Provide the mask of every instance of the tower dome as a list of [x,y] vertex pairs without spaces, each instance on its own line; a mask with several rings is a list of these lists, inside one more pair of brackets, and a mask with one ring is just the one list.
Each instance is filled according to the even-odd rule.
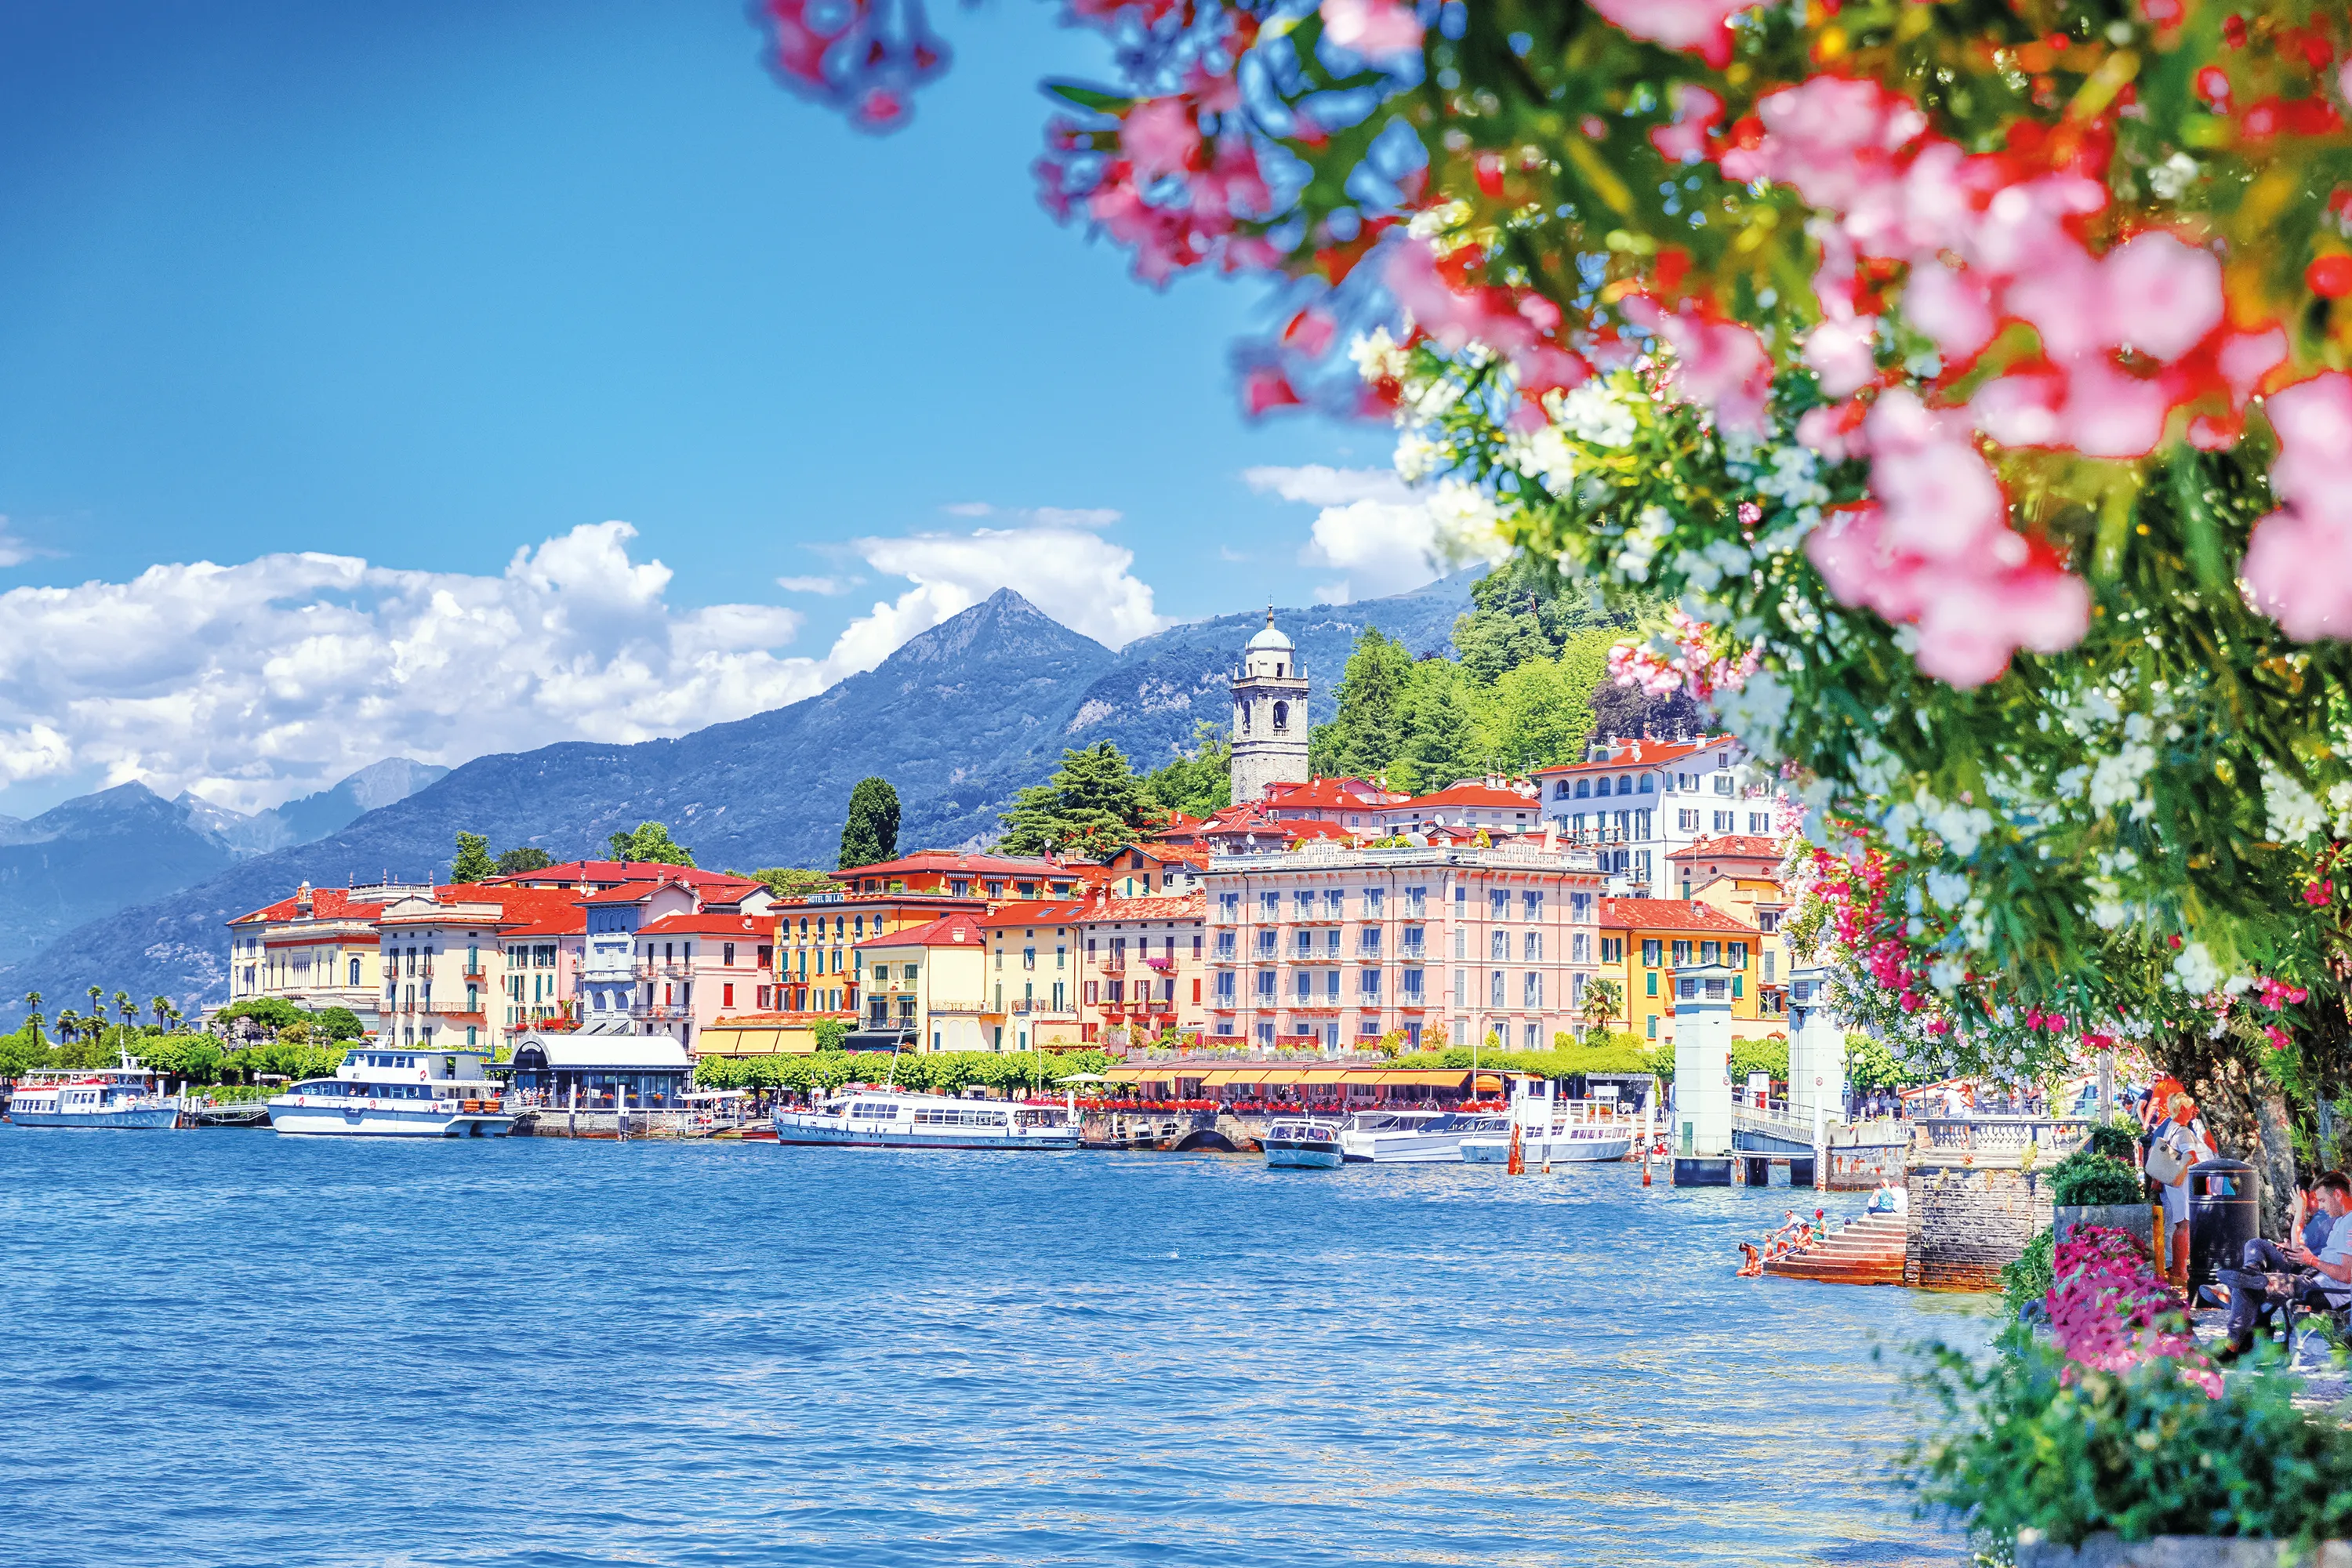
[[1296,647],[1292,640],[1274,626],[1273,611],[1269,607],[1266,626],[1253,637],[1247,645],[1248,651],[1273,650],[1289,652]]

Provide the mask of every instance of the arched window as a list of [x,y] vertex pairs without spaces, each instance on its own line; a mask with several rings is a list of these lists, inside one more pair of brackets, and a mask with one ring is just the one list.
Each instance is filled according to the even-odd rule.
[[1288,707],[1286,702],[1277,701],[1274,706],[1274,728],[1278,731],[1286,729]]
[[348,968],[349,975],[348,984],[357,988],[362,983],[362,968],[360,960],[355,957],[350,960]]
[[1242,732],[1248,733],[1251,728],[1251,704],[1244,703],[1238,706],[1237,710],[1239,728]]

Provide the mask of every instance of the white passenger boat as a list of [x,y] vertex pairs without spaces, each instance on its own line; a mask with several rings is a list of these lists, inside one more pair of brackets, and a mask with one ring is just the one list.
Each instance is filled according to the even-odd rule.
[[178,1126],[183,1105],[182,1096],[162,1094],[156,1074],[124,1052],[117,1068],[85,1069],[32,1069],[16,1087],[7,1105],[7,1120],[19,1126],[95,1128],[122,1130],[163,1130]]
[[1515,1086],[1510,1114],[1499,1131],[1475,1134],[1462,1140],[1461,1155],[1465,1163],[1503,1164],[1508,1162],[1512,1124],[1518,1126],[1523,1161],[1528,1164],[1622,1161],[1633,1148],[1636,1129],[1611,1100],[1556,1099],[1549,1080],[1520,1080]]
[[1355,1111],[1342,1127],[1340,1137],[1343,1158],[1349,1163],[1460,1163],[1462,1140],[1469,1136],[1508,1128],[1506,1117],[1483,1112],[1461,1113],[1437,1110],[1386,1110]]
[[504,1109],[501,1087],[485,1077],[488,1056],[478,1049],[446,1052],[362,1045],[348,1051],[334,1078],[299,1081],[267,1102],[272,1128],[284,1134],[448,1138],[501,1136],[510,1131],[517,1119]]
[[777,1110],[772,1119],[779,1144],[925,1149],[1075,1150],[1079,1147],[1079,1128],[1074,1104],[1045,1105],[961,1099],[908,1092],[886,1088],[846,1090],[810,1110]]
[[1260,1142],[1268,1168],[1338,1168],[1343,1162],[1339,1127],[1335,1121],[1315,1119],[1289,1119],[1274,1121]]

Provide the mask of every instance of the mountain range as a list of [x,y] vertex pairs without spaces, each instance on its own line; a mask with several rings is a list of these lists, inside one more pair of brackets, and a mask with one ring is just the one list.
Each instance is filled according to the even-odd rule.
[[323,791],[254,815],[236,812],[187,794],[168,801],[134,781],[64,802],[31,819],[0,817],[0,961],[26,958],[83,924],[203,881],[252,855],[313,841],[440,778],[450,770],[405,759],[386,759]]
[[[967,846],[992,836],[1015,790],[1048,777],[1064,749],[1112,741],[1140,768],[1160,765],[1192,742],[1197,722],[1229,718],[1228,679],[1263,614],[1229,616],[1173,626],[1114,651],[1056,623],[1009,589],[911,639],[878,666],[796,704],[678,736],[631,744],[564,742],[525,752],[485,755],[388,799],[402,780],[370,769],[310,802],[350,789],[341,805],[277,812],[289,835],[352,804],[363,809],[313,837],[241,853],[224,829],[133,784],[67,804],[78,807],[132,790],[152,802],[160,833],[174,809],[189,840],[184,856],[99,914],[49,913],[59,935],[0,972],[0,996],[78,995],[90,984],[173,997],[189,1010],[226,994],[226,920],[287,895],[299,882],[340,886],[387,877],[420,881],[446,876],[458,830],[487,834],[494,852],[529,844],[562,859],[604,854],[609,834],[661,820],[706,868],[833,865],[850,788],[869,774],[889,778],[900,795],[902,848]],[[1473,571],[1391,598],[1273,613],[1314,681],[1310,716],[1319,721],[1335,711],[1334,689],[1356,636],[1374,626],[1418,654],[1450,652],[1453,621],[1469,607]],[[36,828],[66,805],[20,826]]]

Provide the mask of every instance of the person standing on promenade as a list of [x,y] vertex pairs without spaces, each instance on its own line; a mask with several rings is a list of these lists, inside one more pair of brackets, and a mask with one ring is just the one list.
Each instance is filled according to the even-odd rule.
[[2176,1289],[2187,1290],[2189,1263],[2189,1201],[2188,1173],[2195,1164],[2219,1154],[2191,1099],[2184,1090],[2170,1096],[2168,1117],[2153,1129],[2151,1153],[2158,1147],[2169,1152],[2176,1170],[2171,1180],[2160,1183],[2162,1206],[2167,1233],[2167,1259],[2170,1279]]

